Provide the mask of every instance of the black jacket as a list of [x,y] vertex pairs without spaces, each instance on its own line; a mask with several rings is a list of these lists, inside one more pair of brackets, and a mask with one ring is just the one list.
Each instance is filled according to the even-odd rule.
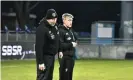
[[61,51],[62,51],[64,56],[72,56],[70,57],[74,56],[75,49],[72,44],[71,42],[76,42],[77,41],[77,37],[72,29],[67,29],[65,26],[61,25],[59,27],[60,37],[61,47]]
[[39,65],[40,64],[44,63],[44,56],[46,55],[50,55],[55,56],[56,52],[57,53],[59,49],[59,32],[57,26],[53,26],[49,25],[49,23],[45,20],[41,22],[39,26],[36,30],[36,44],[35,48],[36,52],[36,59]]

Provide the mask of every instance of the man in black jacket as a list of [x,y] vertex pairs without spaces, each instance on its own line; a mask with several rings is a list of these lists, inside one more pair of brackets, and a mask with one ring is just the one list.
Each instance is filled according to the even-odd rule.
[[36,52],[36,56],[37,70],[37,80],[52,80],[53,76],[54,64],[54,58],[56,53],[58,53],[59,45],[59,32],[56,25],[57,18],[57,14],[55,10],[53,9],[49,9],[47,12],[46,16],[44,16],[46,17],[42,19],[39,26],[36,31],[36,44],[35,48]]
[[64,13],[62,16],[63,21],[63,25],[60,25],[59,28],[60,35],[61,49],[62,52],[59,52],[59,60],[60,66],[59,70],[60,80],[72,80],[73,71],[74,65],[74,61],[73,57],[75,52],[75,48],[77,45],[77,39],[76,34],[75,36],[73,29],[72,31],[72,27],[73,15],[72,15],[68,13]]

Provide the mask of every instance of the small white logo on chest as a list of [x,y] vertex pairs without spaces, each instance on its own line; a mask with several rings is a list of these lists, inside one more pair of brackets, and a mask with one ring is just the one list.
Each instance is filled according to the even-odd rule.
[[59,34],[59,31],[56,33]]
[[71,40],[71,37],[68,37],[67,40]]
[[49,31],[49,35],[51,32],[52,31]]
[[65,34],[68,35],[68,33]]
[[51,39],[55,39],[55,37],[52,33],[51,35]]

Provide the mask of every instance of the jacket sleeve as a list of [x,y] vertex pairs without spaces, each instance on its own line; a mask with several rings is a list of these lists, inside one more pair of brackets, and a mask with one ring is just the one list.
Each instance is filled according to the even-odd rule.
[[64,36],[64,31],[60,29],[59,31],[60,33],[60,49],[61,51],[66,50],[73,47],[72,43],[67,43],[64,41],[65,37],[64,38],[65,34]]
[[[35,50],[36,48],[36,56],[38,64],[40,64],[44,63],[43,58],[43,50],[44,52],[43,48],[44,50],[44,45],[46,42],[45,43],[46,39],[45,41],[46,37],[45,39],[46,31],[45,29],[38,28],[36,32],[36,45]],[[40,26],[41,26],[41,25],[40,24]]]

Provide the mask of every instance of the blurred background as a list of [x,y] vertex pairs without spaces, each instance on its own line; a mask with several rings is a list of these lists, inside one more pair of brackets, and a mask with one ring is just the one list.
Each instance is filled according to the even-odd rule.
[[[133,80],[133,51],[133,1],[1,1],[1,58],[1,70],[2,74],[1,76],[1,80],[36,80],[36,76],[35,45],[35,39],[36,29],[38,26],[40,21],[46,14],[47,10],[52,8],[55,9],[58,15],[58,24],[62,24],[62,20],[61,17],[63,13],[70,13],[74,15],[73,29],[75,30],[75,34],[79,37],[78,41],[79,45],[76,47],[75,60],[76,58],[75,65],[73,75],[73,80]],[[54,75],[54,80],[59,80],[59,65],[58,60],[55,60]],[[55,57],[57,58],[57,54]]]
[[2,1],[1,4],[1,53],[2,59],[34,59],[35,57],[35,38],[36,28],[37,28],[40,21],[45,15],[47,10],[51,8],[55,9],[57,12],[59,17],[58,18],[58,24],[62,24],[62,20],[61,17],[63,13],[70,13],[74,15],[73,29],[75,30],[77,35],[79,38],[79,45],[77,48],[77,55],[81,58],[105,58],[118,59],[133,58],[133,44],[132,46],[133,40],[133,2],[131,1]]

